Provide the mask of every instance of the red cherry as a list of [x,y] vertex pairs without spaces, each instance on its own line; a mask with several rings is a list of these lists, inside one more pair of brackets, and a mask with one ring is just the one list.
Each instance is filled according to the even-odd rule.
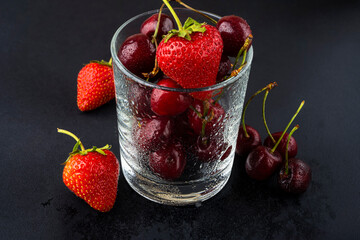
[[246,156],[254,149],[258,146],[261,145],[261,139],[260,135],[257,130],[248,125],[245,125],[247,133],[248,133],[249,137],[246,137],[243,129],[241,125],[238,132],[237,144],[236,149],[236,153],[240,155],[241,156]]
[[257,180],[264,180],[271,176],[280,166],[282,162],[282,158],[280,154],[276,151],[272,153],[270,148],[266,147],[260,145],[251,152],[246,159],[245,168],[246,171],[249,176],[250,177]]
[[216,133],[221,127],[223,119],[225,115],[225,111],[224,110],[219,103],[215,103],[212,99],[203,101],[196,99],[192,105],[194,109],[189,109],[188,114],[189,125],[190,125],[196,134],[201,135],[202,131],[203,122],[205,122],[205,136],[209,136]]
[[219,136],[204,137],[198,136],[196,139],[196,141],[192,147],[192,151],[199,161],[206,162],[211,162],[221,159],[219,160],[224,160],[228,157],[231,152],[232,146],[229,146],[229,144],[223,141],[223,138]]
[[161,177],[168,180],[174,180],[180,177],[184,169],[186,164],[186,160],[185,155],[183,151],[182,145],[179,143],[172,143],[167,146],[160,149],[154,152],[150,153],[149,164],[152,171]]
[[286,174],[285,170],[285,166],[282,167],[279,174],[279,178],[278,181],[281,188],[285,191],[289,193],[299,194],[305,192],[309,186],[311,181],[311,169],[306,163],[299,159],[295,158],[292,158],[288,160],[288,173]]
[[136,117],[141,118],[151,118],[154,114],[151,109],[150,105],[150,101],[151,91],[150,89],[135,82],[130,86],[129,91],[129,103],[130,107],[133,111],[133,113]]
[[151,41],[146,35],[140,33],[131,36],[126,39],[121,46],[118,52],[118,58],[127,69],[134,74],[138,76],[143,78],[142,73],[148,73],[152,71],[154,67],[155,63],[155,57],[156,49],[154,45]]
[[174,129],[173,123],[171,119],[167,117],[155,117],[151,119],[145,119],[140,125],[135,127],[133,135],[135,140],[136,140],[139,147],[142,151],[145,150],[154,151],[158,149],[163,146],[167,145],[170,140],[172,135],[173,135]]
[[[291,136],[288,147],[288,157],[291,158],[296,156],[297,154],[298,149],[297,144],[295,138]],[[277,151],[281,154],[284,159],[285,157],[287,140],[289,135],[288,133],[285,133],[277,148]],[[275,145],[269,136],[265,139],[264,144],[264,146],[271,148]],[[276,141],[279,139],[283,132],[275,132],[277,133],[273,133],[272,135],[275,141]]]
[[187,114],[186,112],[177,116],[176,117],[174,121],[176,123],[176,127],[174,129],[176,138],[180,141],[185,148],[185,149],[190,147],[194,145],[192,144],[195,144],[197,136],[189,124],[187,116]]
[[[185,93],[161,90],[162,89],[153,89],[151,96],[151,108],[153,112],[160,116],[172,116],[180,114],[186,111],[192,102],[192,97]],[[176,82],[168,78],[167,79],[163,79],[158,82],[158,85],[171,88],[182,88]]]
[[[159,27],[156,39],[158,44],[162,40],[162,36],[167,34],[170,30],[174,29],[175,24],[174,23],[174,22],[169,16],[165,14],[161,14],[160,19]],[[156,13],[145,20],[141,26],[140,31],[145,35],[151,39],[155,32],[158,21],[158,13]]]
[[252,33],[250,27],[244,19],[237,16],[232,15],[228,16],[223,16],[218,22],[216,26],[220,33],[223,40],[224,45],[223,54],[229,56],[236,57],[239,51],[244,44],[247,37]]

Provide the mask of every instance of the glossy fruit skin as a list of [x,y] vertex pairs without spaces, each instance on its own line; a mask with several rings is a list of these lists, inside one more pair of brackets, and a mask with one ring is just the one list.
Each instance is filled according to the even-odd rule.
[[170,143],[169,145],[165,146],[154,152],[150,153],[149,161],[149,165],[152,171],[159,176],[167,180],[174,180],[180,177],[184,169],[186,164],[186,160],[182,145],[179,143]]
[[159,148],[168,144],[174,132],[174,123],[172,119],[168,117],[154,117],[150,119],[145,119],[139,124],[142,126],[135,126],[133,134],[134,139],[137,143],[137,147],[142,151],[155,151],[159,149]]
[[270,177],[280,166],[282,162],[282,157],[278,152],[270,153],[271,149],[267,147],[259,146],[249,153],[245,163],[245,168],[246,172],[250,178],[257,180],[264,180]]
[[112,208],[115,202],[117,191],[119,172],[119,162],[114,154],[108,150],[104,150],[106,156],[96,152],[89,152],[85,155],[76,154],[67,161],[63,171],[63,180],[66,186],[79,197],[83,199],[93,208],[102,212],[107,212]]
[[[169,16],[165,14],[161,14],[159,27],[156,39],[158,44],[162,40],[162,36],[167,34],[170,30],[174,29],[175,27],[174,21]],[[156,13],[145,20],[141,26],[140,31],[142,33],[151,39],[155,32],[158,21],[158,13]]]
[[[151,95],[151,108],[153,112],[160,116],[174,116],[182,113],[186,111],[192,102],[193,98],[189,95],[185,93],[176,92],[168,91],[163,90],[154,88]],[[176,82],[168,78],[160,80],[157,84],[161,86],[172,88],[182,88]]]
[[131,108],[134,115],[135,116],[141,120],[143,118],[151,118],[154,114],[152,110],[151,109],[151,89],[144,86],[135,82],[133,82],[129,89],[128,98],[129,96],[129,102],[130,108]]
[[[289,142],[288,151],[288,157],[291,158],[295,157],[297,155],[298,149],[296,141],[294,137],[292,135]],[[285,159],[286,150],[286,146],[288,137],[288,133],[285,133],[276,150],[277,151],[282,155],[283,159]],[[264,146],[271,148],[275,145],[272,141],[270,137],[268,136],[264,141]],[[282,134],[282,132],[275,132],[277,133],[273,133],[272,135],[276,141],[279,139]]]
[[147,36],[141,33],[132,35],[125,40],[121,46],[118,52],[118,57],[122,64],[131,72],[139,77],[144,78],[142,73],[148,73],[152,71],[154,67],[155,63],[155,58],[156,50],[155,46]]
[[219,160],[225,160],[231,152],[231,146],[228,145],[228,143],[224,142],[221,137],[219,137],[215,139],[215,137],[204,137],[198,136],[196,142],[192,147],[193,154],[196,156],[197,160],[201,161],[202,162],[211,162]]
[[217,80],[215,81],[219,82],[223,81],[225,76],[227,75],[231,68],[231,64],[230,60],[226,55],[222,55],[217,75]]
[[[191,33],[191,40],[189,40],[176,36],[171,37],[167,42],[163,41],[159,44],[156,56],[160,68],[164,73],[166,75],[175,81],[184,88],[198,88],[210,86],[216,83],[216,78],[222,53],[223,43],[219,32],[215,27],[208,25],[204,25],[206,29],[205,33],[197,32]],[[193,94],[193,96],[201,99],[205,99],[209,97],[209,94]]]
[[93,110],[115,98],[115,89],[114,84],[113,71],[110,66],[104,65],[97,63],[89,63],[83,67],[80,71],[78,75],[77,82],[77,102],[78,108],[82,111],[88,111]]
[[[201,135],[203,120],[205,119],[206,123],[205,128],[205,136],[209,136],[218,132],[222,125],[225,114],[224,110],[218,102],[214,103],[213,99],[202,101],[195,99],[192,105],[196,112],[192,109],[188,109],[188,118],[189,124],[192,128],[196,134]],[[204,114],[204,109],[208,109],[206,117]],[[200,117],[197,112],[203,115]]]
[[230,16],[225,16],[221,18],[218,22],[216,26],[220,33],[224,43],[224,54],[228,56],[236,57],[239,51],[245,42],[246,39],[252,32],[249,25],[247,23],[243,18],[233,15],[228,15]]
[[299,159],[295,158],[290,158],[288,164],[288,173],[286,176],[285,171],[285,166],[283,166],[280,170],[278,182],[282,190],[286,192],[296,194],[300,194],[306,191],[310,184],[312,172],[310,167],[306,163]]
[[242,124],[240,127],[238,133],[237,144],[236,149],[236,153],[240,155],[241,156],[246,156],[254,149],[262,144],[261,137],[257,130],[250,126],[245,124],[245,127],[249,137],[246,137],[243,129]]

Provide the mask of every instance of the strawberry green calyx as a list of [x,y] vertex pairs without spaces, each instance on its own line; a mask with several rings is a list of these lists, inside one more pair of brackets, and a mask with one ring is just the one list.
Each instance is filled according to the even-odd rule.
[[[102,155],[106,156],[106,152],[105,154],[104,150],[109,150],[111,147],[111,145],[108,145],[108,144],[103,147],[99,148],[95,146],[94,146],[90,149],[85,149],[82,143],[78,137],[72,133],[66,130],[57,128],[59,129],[56,130],[60,133],[62,133],[70,136],[76,140],[76,143],[73,148],[72,152],[69,153],[69,157],[67,159],[63,164],[66,164],[69,160],[72,157],[77,154],[84,155],[88,154],[90,152],[96,152]],[[80,150],[79,148],[80,146]]]
[[110,67],[112,67],[112,58],[110,58],[110,60],[108,62],[103,60],[100,61],[96,60],[91,60],[90,63],[98,63],[98,64]]
[[194,32],[200,32],[204,33],[207,29],[203,26],[207,24],[205,23],[200,23],[189,17],[185,22],[183,26],[182,25],[179,19],[174,10],[169,3],[168,0],[163,0],[163,1],[167,7],[168,7],[176,22],[178,27],[178,30],[174,29],[170,31],[169,32],[166,36],[164,40],[165,44],[172,36],[178,36],[184,38],[188,40],[192,40],[191,39],[190,35]]

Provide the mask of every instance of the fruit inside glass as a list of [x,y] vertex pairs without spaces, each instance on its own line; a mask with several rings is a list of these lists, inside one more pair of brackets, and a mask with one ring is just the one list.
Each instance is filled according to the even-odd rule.
[[[116,94],[117,117],[120,149],[121,165],[125,179],[134,190],[144,197],[158,203],[178,206],[195,204],[207,200],[216,194],[224,187],[230,176],[235,154],[237,136],[253,55],[252,46],[248,52],[246,58],[246,64],[239,74],[214,85],[204,88],[192,89],[172,88],[161,86],[138,77],[125,68],[117,56],[118,50],[127,37],[139,32],[141,24],[149,17],[159,11],[155,10],[135,16],[120,26],[114,35],[111,44]],[[159,116],[151,110],[151,96],[154,91],[170,92],[184,95],[191,99],[191,104],[183,113],[172,116]],[[190,10],[177,8],[176,12],[182,23],[189,17],[201,22],[211,23],[207,18]],[[220,17],[211,13],[203,12],[217,21]],[[163,13],[172,16],[165,8]],[[201,99],[195,98],[202,95]]]

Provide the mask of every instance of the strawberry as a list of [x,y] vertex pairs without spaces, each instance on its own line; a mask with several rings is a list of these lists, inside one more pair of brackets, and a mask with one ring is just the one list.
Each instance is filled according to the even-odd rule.
[[[157,49],[156,55],[158,64],[163,73],[171,78],[184,88],[200,88],[210,86],[216,83],[216,78],[220,62],[223,49],[223,42],[220,33],[215,27],[203,23],[201,24],[190,18],[187,19],[183,27],[181,24],[176,14],[172,11],[174,17],[180,30],[171,30],[165,38],[160,43]],[[207,94],[196,94],[197,98],[202,98]],[[166,0],[163,0],[170,10],[171,7]]]
[[77,100],[78,108],[82,111],[89,111],[95,109],[111,100],[115,97],[115,91],[113,73],[111,62],[107,62],[102,60],[103,61],[92,61],[81,69],[78,75],[77,82]]
[[[67,187],[79,197],[86,201],[92,208],[102,212],[106,212],[112,209],[116,199],[119,173],[119,162],[114,154],[109,150],[111,146],[107,145],[101,148],[94,147],[90,149],[85,149],[80,140],[72,133],[62,129],[58,129],[58,132],[72,136],[77,142],[65,163],[65,166],[63,172],[63,181]],[[78,149],[80,145],[81,150]]]

